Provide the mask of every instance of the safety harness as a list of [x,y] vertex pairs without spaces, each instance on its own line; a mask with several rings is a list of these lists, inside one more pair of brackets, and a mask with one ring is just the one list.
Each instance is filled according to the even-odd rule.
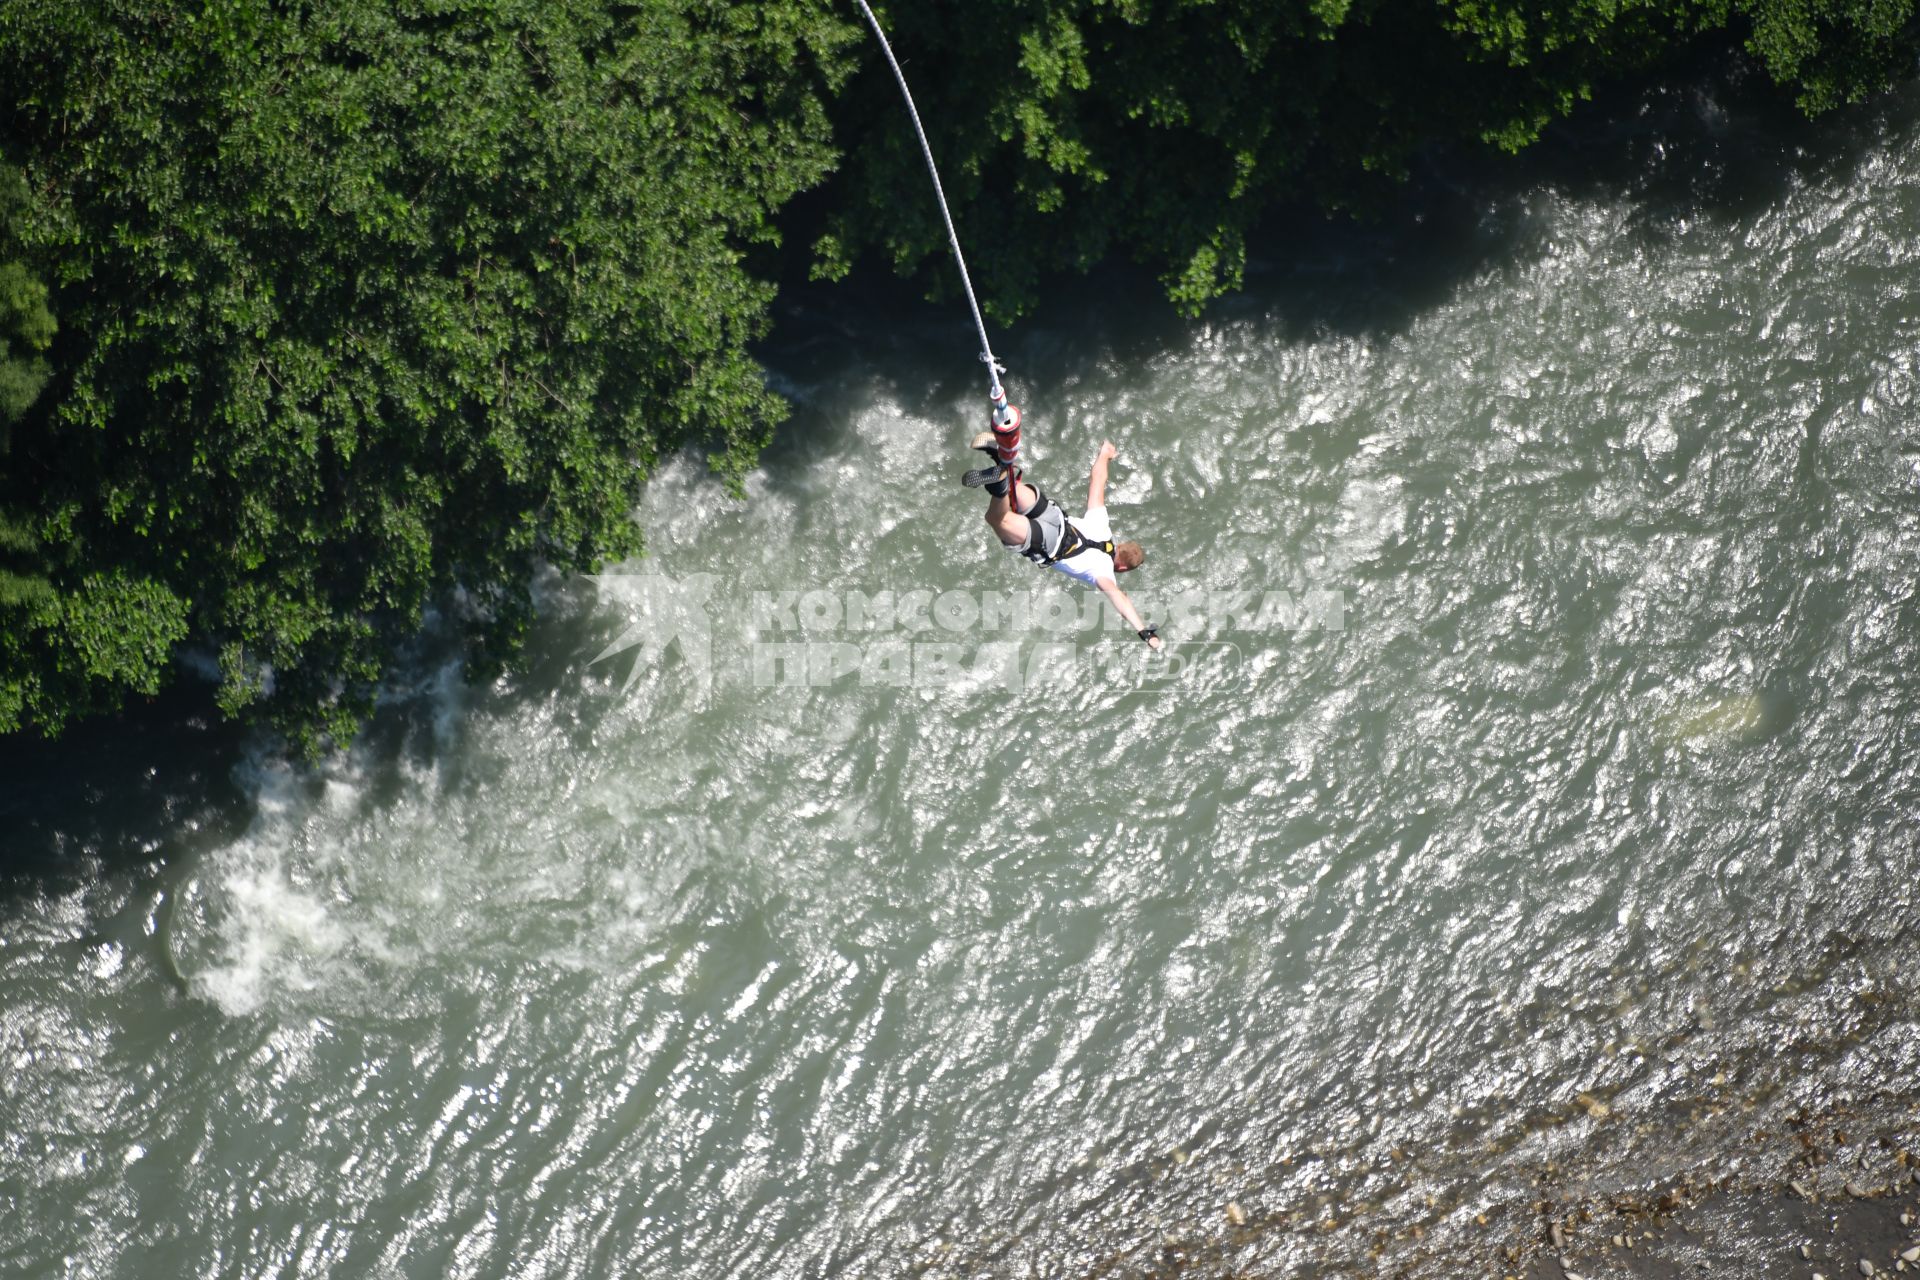
[[1062,535],[1056,554],[1048,555],[1045,549],[1045,540],[1038,521],[1054,504],[1044,493],[1037,493],[1036,502],[1024,513],[1030,524],[1029,545],[1021,546],[1021,554],[1038,564],[1051,565],[1088,550],[1100,551],[1111,557],[1115,554],[1116,543],[1110,539],[1097,541],[1088,538],[1068,519],[1062,518]]

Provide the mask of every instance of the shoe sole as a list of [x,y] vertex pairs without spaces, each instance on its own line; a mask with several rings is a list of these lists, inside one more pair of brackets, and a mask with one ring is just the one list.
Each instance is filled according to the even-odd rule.
[[972,488],[979,488],[993,481],[1004,477],[1006,470],[1004,466],[996,465],[966,472],[961,479],[964,486]]

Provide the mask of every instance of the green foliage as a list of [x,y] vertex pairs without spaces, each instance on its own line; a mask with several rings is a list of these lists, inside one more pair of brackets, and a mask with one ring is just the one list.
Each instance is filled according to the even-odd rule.
[[0,574],[0,678],[0,718],[55,731],[77,717],[111,709],[128,693],[157,694],[168,673],[173,650],[188,635],[188,603],[161,583],[117,570],[84,578],[72,590],[57,594],[39,579],[24,579],[25,588],[9,599],[10,574]]
[[0,453],[5,453],[13,426],[25,416],[48,381],[52,370],[44,356],[58,328],[48,304],[49,290],[18,257],[21,251],[20,230],[28,203],[28,193],[23,179],[13,168],[0,166]]
[[[884,15],[910,76],[988,307],[1004,319],[1033,302],[1041,274],[1123,254],[1156,267],[1172,301],[1189,313],[1240,282],[1251,225],[1277,202],[1307,198],[1340,209],[1383,199],[1422,147],[1461,139],[1517,151],[1590,95],[1599,81],[1645,72],[1725,27],[1812,111],[1883,87],[1914,57],[1913,0],[1446,0],[1417,5],[1378,0],[1018,0],[985,6],[895,5]],[[944,236],[931,202],[902,195],[924,185],[890,82],[871,60],[837,109],[838,134],[848,154],[834,216],[816,248],[817,274],[834,278],[865,252],[947,282]]]
[[1751,25],[1746,47],[1761,60],[1776,81],[1794,88],[1799,105],[1811,115],[1880,91],[1898,75],[1911,69],[1914,55],[1911,29],[1914,13],[1913,0],[1732,0],[1731,9]]
[[39,570],[43,559],[43,547],[29,527],[0,514],[0,616],[28,614],[55,601],[55,594],[51,585]]
[[[47,304],[49,290],[19,262],[0,262],[0,432],[10,432],[11,426],[25,416],[50,377],[50,369],[43,355],[52,340],[56,325]],[[0,447],[4,447],[6,435],[0,435]]]
[[[27,417],[51,377],[51,366],[45,356],[58,330],[49,304],[49,290],[22,259],[31,195],[19,172],[0,163],[0,463],[7,456],[14,427]],[[30,522],[0,502],[0,635],[11,639],[13,628],[29,626],[56,602],[56,594],[46,574],[47,556]],[[0,674],[0,729],[16,724],[23,695],[5,674]]]
[[1,139],[48,197],[29,222],[32,244],[58,283],[65,393],[39,429],[17,434],[3,493],[14,522],[57,551],[59,605],[7,612],[0,727],[58,724],[57,698],[92,707],[154,684],[166,646],[190,628],[223,655],[222,706],[262,717],[310,746],[348,735],[369,706],[391,648],[436,600],[455,601],[481,675],[510,659],[528,618],[535,561],[581,570],[641,549],[630,513],[649,468],[666,450],[704,441],[718,470],[737,484],[783,412],[745,348],[764,331],[771,287],[744,267],[747,250],[776,242],[774,211],[833,164],[824,102],[854,30],[825,0],[766,5],[715,0],[345,0],[322,6],[244,0],[185,7],[134,0],[0,0]]

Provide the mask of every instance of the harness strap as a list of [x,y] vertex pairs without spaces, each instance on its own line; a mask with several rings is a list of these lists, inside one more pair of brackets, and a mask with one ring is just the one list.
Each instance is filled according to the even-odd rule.
[[1018,490],[1017,481],[1010,506],[1016,513],[1025,517],[1029,523],[1027,543],[1019,548],[1021,554],[1037,563],[1046,564],[1051,562],[1045,551],[1045,538],[1041,520],[1052,504],[1045,494],[1036,488],[1034,502],[1023,511],[1017,507]]
[[1021,548],[1021,553],[1038,564],[1052,565],[1088,550],[1102,551],[1110,557],[1115,554],[1116,543],[1110,539],[1096,541],[1089,539],[1068,519],[1062,519],[1063,532],[1057,552],[1051,555],[1047,554],[1037,519],[1053,504],[1044,494],[1039,494],[1035,504],[1024,513],[1030,520],[1029,540],[1038,540],[1034,545]]
[[1087,538],[1069,520],[1065,522],[1065,533],[1062,539],[1059,553],[1047,559],[1047,563],[1053,563],[1064,560],[1088,550],[1099,550],[1111,557],[1115,554],[1116,544],[1112,539],[1094,541]]

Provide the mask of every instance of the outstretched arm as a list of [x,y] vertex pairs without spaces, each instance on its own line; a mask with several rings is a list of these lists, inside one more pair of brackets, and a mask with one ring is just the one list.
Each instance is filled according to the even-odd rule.
[[[1108,598],[1120,614],[1136,632],[1146,631],[1147,627],[1127,595],[1112,578],[1101,578],[1098,583],[1099,588]],[[1150,634],[1144,637],[1151,648],[1157,651],[1164,645],[1158,634]]]
[[1110,460],[1117,456],[1117,448],[1109,441],[1103,441],[1098,451],[1090,473],[1087,510],[1105,506],[1105,496]]

